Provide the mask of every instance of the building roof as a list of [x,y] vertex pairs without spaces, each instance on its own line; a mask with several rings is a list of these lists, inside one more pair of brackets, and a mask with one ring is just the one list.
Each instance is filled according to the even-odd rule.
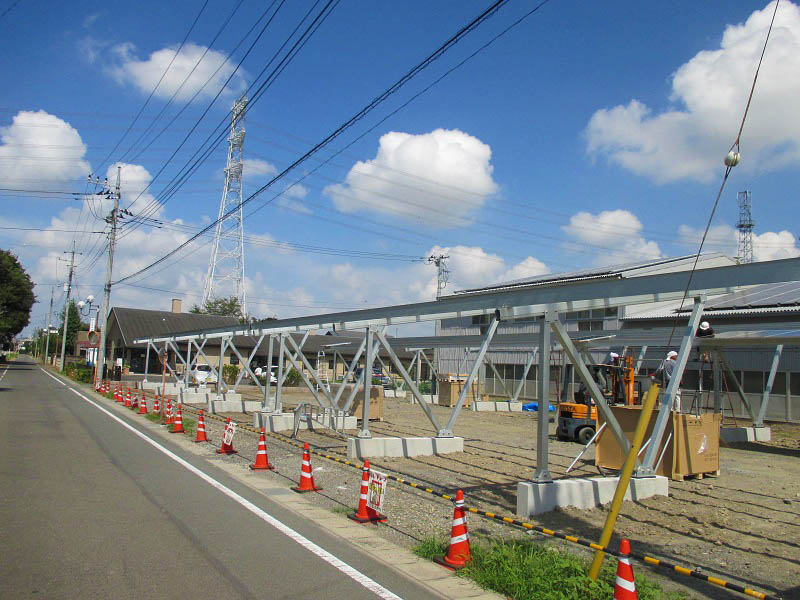
[[[726,316],[772,314],[791,314],[800,312],[800,282],[783,282],[777,283],[757,285],[745,289],[711,298],[706,303],[703,310],[705,314],[713,314],[719,316]],[[646,310],[623,320],[628,320],[678,318],[686,318],[692,309],[692,302],[688,302],[680,309],[680,302],[676,302],[669,306],[661,306],[650,311]]]
[[[484,287],[456,291],[455,294],[465,294],[476,293],[506,289],[592,279],[613,278],[618,279],[650,275],[659,273],[690,270],[694,264],[696,255],[689,255],[678,257],[664,258],[579,270],[575,271],[529,277],[496,284]],[[721,253],[708,253],[700,256],[697,264],[699,269],[737,264],[736,260]]]
[[135,339],[157,335],[165,335],[177,333],[188,330],[232,326],[238,324],[237,317],[189,313],[176,313],[169,311],[160,311],[121,307],[112,307],[111,313],[115,318],[126,346],[132,346]]

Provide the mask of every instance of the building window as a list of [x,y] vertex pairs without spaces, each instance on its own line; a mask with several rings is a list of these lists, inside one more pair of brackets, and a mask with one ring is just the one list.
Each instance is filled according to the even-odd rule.
[[230,364],[233,365],[238,365],[239,363],[238,357],[234,354],[231,354],[230,357]]
[[790,373],[790,391],[792,395],[800,395],[800,373]]
[[772,393],[775,394],[786,395],[786,372],[776,372],[776,373],[772,389]]

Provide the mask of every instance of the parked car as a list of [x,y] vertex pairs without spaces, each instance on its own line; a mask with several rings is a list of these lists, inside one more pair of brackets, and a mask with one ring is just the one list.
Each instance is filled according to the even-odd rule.
[[216,376],[209,365],[203,364],[196,366],[192,373],[193,380],[199,385],[213,384],[217,382]]
[[269,369],[270,379],[270,384],[277,384],[278,382],[277,378],[275,374],[276,367],[269,368],[265,365],[264,367],[256,366],[253,371],[256,377],[260,377],[264,376]]

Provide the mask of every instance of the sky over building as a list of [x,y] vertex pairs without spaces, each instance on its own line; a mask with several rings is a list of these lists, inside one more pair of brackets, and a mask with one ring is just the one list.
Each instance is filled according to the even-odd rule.
[[[551,0],[529,15],[536,4],[512,0],[352,127],[250,201],[245,208],[245,261],[249,313],[257,317],[296,315],[432,299],[436,289],[436,269],[420,259],[439,252],[449,254],[450,290],[582,267],[695,252],[723,175],[723,158],[735,139],[775,4],[743,2],[579,3]],[[42,325],[51,284],[65,281],[64,252],[76,241],[76,295],[102,295],[107,199],[86,200],[88,174],[115,181],[121,163],[122,207],[131,211],[122,228],[114,270],[115,280],[144,268],[213,221],[218,214],[227,146],[219,131],[229,123],[231,103],[246,90],[252,99],[245,121],[244,192],[249,197],[360,110],[486,8],[489,2],[336,3],[291,60],[281,60],[325,3],[216,3],[147,1],[48,3],[46,11],[23,0],[0,18],[5,51],[0,110],[0,246],[15,251],[38,285],[32,324]],[[730,175],[705,248],[736,254],[737,191],[751,190],[755,223],[754,252],[756,260],[797,256],[795,193],[800,182],[800,7],[784,0],[779,8],[741,140],[742,163]],[[169,310],[170,297],[183,297],[185,306],[200,302],[212,241],[206,234],[170,260],[114,288],[113,304]],[[218,141],[198,160],[198,151],[206,140]]]

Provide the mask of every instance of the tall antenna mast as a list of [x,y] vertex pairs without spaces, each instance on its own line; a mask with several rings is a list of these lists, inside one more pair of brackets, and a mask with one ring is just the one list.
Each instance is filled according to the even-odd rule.
[[449,259],[449,255],[440,254],[438,255],[432,255],[426,260],[430,264],[434,264],[437,268],[437,285],[436,298],[439,299],[449,279],[450,272],[447,268],[446,260]]
[[203,304],[217,297],[237,297],[242,313],[246,316],[246,302],[244,280],[244,257],[243,234],[242,196],[243,148],[245,134],[244,123],[245,112],[248,100],[245,94],[234,103],[232,110],[232,123],[229,138],[229,149],[225,174],[225,181],[203,296]]
[[752,234],[754,226],[751,209],[751,191],[742,191],[737,194],[737,198],[739,209],[739,219],[736,226],[738,230],[738,257],[741,263],[749,263],[753,262],[753,249]]

